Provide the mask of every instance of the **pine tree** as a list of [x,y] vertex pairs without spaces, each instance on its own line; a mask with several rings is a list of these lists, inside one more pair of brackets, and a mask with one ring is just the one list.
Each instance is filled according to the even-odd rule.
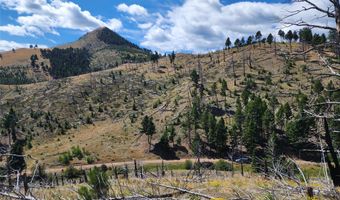
[[141,132],[148,136],[149,151],[151,149],[151,145],[152,137],[155,133],[156,129],[155,130],[155,126],[153,122],[153,118],[151,117],[145,116],[142,121],[142,125]]
[[284,125],[284,106],[282,105],[281,104],[277,112],[276,113],[276,118],[275,116],[276,122],[276,124],[280,127],[278,128],[282,129]]
[[270,33],[267,38],[266,40],[267,42],[270,46],[271,47],[273,40],[273,35]]
[[216,128],[216,132],[215,136],[214,141],[217,151],[221,154],[222,154],[226,147],[227,135],[227,130],[225,126],[225,124],[223,118],[221,118],[218,122]]
[[282,41],[285,37],[285,32],[283,30],[279,30],[278,33],[278,34],[281,38]]
[[13,108],[11,108],[8,114],[5,115],[3,122],[3,127],[7,130],[9,138],[11,137],[13,143],[14,142],[17,140],[16,132],[16,128],[18,120],[18,118]]
[[290,106],[288,102],[286,102],[283,107],[283,111],[286,123],[288,121],[289,121],[292,115],[291,107]]
[[289,41],[290,49],[290,53],[292,51],[292,47],[291,42],[292,44],[293,36],[294,36],[292,31],[290,29],[285,36],[285,39]]
[[172,124],[169,128],[168,133],[169,131],[169,142],[171,142],[174,146],[175,138],[176,134],[175,129],[173,125]]
[[231,44],[230,38],[228,37],[225,43],[225,46],[228,50],[230,48]]
[[324,88],[320,80],[318,79],[316,80],[315,80],[312,86],[313,92],[317,94],[321,94],[321,93],[324,89]]
[[[226,98],[227,94],[226,91],[228,90],[227,83],[224,79],[223,79],[221,83],[221,93],[220,91],[221,96],[225,97],[224,98],[225,104],[226,106]],[[225,109],[227,109],[226,107]]]
[[251,45],[253,41],[253,36],[249,36],[246,43],[247,45]]
[[209,128],[208,139],[208,143],[212,146],[214,146],[214,140],[216,137],[216,121],[215,117],[211,114],[209,116]]
[[299,37],[298,33],[295,31],[293,33],[293,39],[296,43],[298,41]]
[[11,172],[16,171],[22,172],[26,167],[25,159],[24,159],[23,155],[24,151],[23,149],[25,145],[26,141],[24,140],[16,140],[12,146],[11,147],[10,153],[11,155],[7,158],[7,162],[8,168]]
[[236,106],[235,119],[236,125],[240,133],[241,131],[242,133],[242,127],[244,120],[244,114],[243,114],[241,102],[239,96],[236,101]]
[[234,46],[238,48],[239,48],[241,44],[240,39],[237,38],[234,43]]
[[195,68],[191,73],[190,75],[191,79],[194,83],[196,88],[198,88],[199,76]]
[[256,35],[255,36],[256,39],[259,44],[260,47],[261,45],[261,41],[262,35],[261,31],[257,31]]

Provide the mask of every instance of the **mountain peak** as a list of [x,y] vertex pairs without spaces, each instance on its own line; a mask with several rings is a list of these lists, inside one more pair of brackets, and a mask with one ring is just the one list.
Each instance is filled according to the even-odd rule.
[[95,52],[104,48],[111,47],[123,46],[140,50],[142,49],[138,46],[130,42],[124,38],[114,31],[105,26],[102,26],[92,31],[87,33],[74,42],[66,45],[61,46],[64,47],[83,48],[87,48],[90,52]]

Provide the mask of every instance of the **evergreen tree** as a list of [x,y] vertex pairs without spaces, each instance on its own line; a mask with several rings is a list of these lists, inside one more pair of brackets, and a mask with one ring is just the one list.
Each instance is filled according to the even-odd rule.
[[243,36],[240,41],[240,46],[244,46],[246,44],[245,39]]
[[88,176],[88,182],[92,190],[96,197],[96,199],[104,199],[107,197],[109,190],[109,186],[110,186],[107,175],[106,175],[105,171],[104,171],[97,167],[95,167],[89,171]]
[[246,43],[247,45],[251,45],[253,41],[253,36],[249,36]]
[[248,152],[252,152],[254,148],[258,145],[261,145],[263,140],[263,135],[260,134],[263,132],[263,116],[267,108],[266,103],[262,101],[260,97],[254,96],[254,98],[249,101],[245,108],[245,113],[244,130],[244,134],[243,138],[245,142]]
[[218,106],[218,102],[217,91],[217,84],[218,83],[214,82],[211,88],[211,94],[215,96],[215,100],[216,106]]
[[218,122],[216,128],[216,134],[214,140],[214,141],[216,148],[220,154],[224,151],[226,147],[227,135],[227,130],[225,126],[224,120],[221,118]]
[[10,171],[10,172],[17,171],[22,172],[26,167],[26,165],[25,160],[23,155],[24,151],[23,149],[26,143],[26,141],[24,140],[16,140],[12,146],[11,147],[10,154],[11,154],[7,159],[7,166]]
[[12,139],[12,142],[15,142],[17,139],[16,132],[16,128],[18,120],[17,116],[13,108],[11,108],[8,114],[5,115],[3,122],[3,127],[7,130],[9,137],[13,138]]
[[286,121],[289,121],[292,115],[291,107],[290,106],[288,102],[286,102],[283,107],[283,111],[284,115]]
[[239,48],[241,43],[240,41],[241,40],[237,38],[234,43],[234,46],[238,48]]
[[[293,120],[288,123],[286,127],[286,132],[289,140],[292,145],[299,144],[297,143],[308,141],[306,140],[310,137],[309,134],[310,130],[314,123],[312,118],[308,118],[300,116],[298,116]],[[298,146],[294,146],[297,148],[298,148]]]
[[153,122],[153,118],[151,117],[145,116],[142,121],[142,125],[141,132],[145,134],[146,136],[147,134],[149,146],[149,150],[151,149],[151,145],[152,137],[155,133],[156,129],[155,130],[155,126]]
[[267,42],[270,46],[271,47],[273,40],[273,35],[270,33],[267,38],[266,40]]
[[173,125],[172,124],[169,128],[168,133],[169,131],[169,142],[171,142],[174,146],[175,138],[176,134],[175,129]]
[[227,83],[224,79],[223,79],[221,83],[221,91],[220,92],[221,96],[223,96],[224,97],[225,109],[227,109],[226,106],[226,98],[227,94],[226,91],[228,90]]
[[194,69],[191,73],[190,75],[191,79],[194,83],[197,89],[198,86],[199,78],[199,76],[196,70]]
[[261,42],[260,43],[262,36],[262,35],[261,31],[258,31],[255,36],[256,39],[260,46]]
[[167,127],[166,126],[165,130],[162,135],[160,139],[160,142],[163,146],[168,147],[169,145],[170,140],[169,139],[169,131]]
[[313,45],[317,45],[322,44],[322,38],[319,34],[315,33],[313,36],[312,43]]
[[214,145],[214,141],[215,143],[214,139],[216,138],[216,121],[215,117],[211,114],[210,116],[209,114],[209,127],[208,140],[208,144],[212,145],[213,147]]
[[299,34],[300,42],[302,43],[303,51],[305,50],[305,46],[306,44],[310,44],[311,43],[313,39],[313,35],[311,29],[309,28],[304,28],[300,30],[299,29]]
[[229,37],[228,37],[225,43],[225,47],[228,49],[229,49],[231,45],[231,41]]
[[296,99],[298,111],[298,115],[301,116],[305,116],[305,114],[304,110],[308,102],[308,100],[307,96],[300,91],[299,92],[296,96]]
[[285,38],[285,39],[289,41],[290,49],[290,51],[292,51],[292,47],[291,44],[294,36],[292,31],[290,30],[286,33]]
[[324,89],[324,88],[320,80],[318,79],[316,80],[315,80],[312,86],[313,92],[317,94],[321,94],[321,93]]
[[293,38],[294,42],[297,42],[299,38],[299,36],[296,30],[295,32],[294,30],[293,34]]
[[266,109],[263,115],[262,122],[263,120],[263,124],[264,136],[266,140],[269,138],[270,134],[272,134],[275,128],[275,126],[273,122],[274,121],[275,121],[274,115],[270,109]]
[[174,51],[172,51],[172,53],[168,55],[170,62],[174,69],[174,66],[176,55]]
[[284,125],[284,107],[285,106],[281,105],[276,113],[276,118],[275,116],[276,121],[276,125],[277,123],[279,127],[280,128],[282,129]]
[[236,106],[235,119],[236,125],[240,133],[241,131],[242,133],[242,127],[244,120],[244,114],[243,114],[241,102],[239,96],[236,101]]
[[323,44],[327,42],[327,38],[325,34],[323,33],[322,32],[321,39],[321,44]]
[[282,41],[285,37],[285,32],[283,30],[279,30],[278,33],[278,34],[281,38]]

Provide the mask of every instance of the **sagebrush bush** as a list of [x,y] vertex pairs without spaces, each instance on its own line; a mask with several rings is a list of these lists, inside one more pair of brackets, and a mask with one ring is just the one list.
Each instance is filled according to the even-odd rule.
[[232,169],[231,164],[223,160],[218,160],[220,161],[217,161],[214,165],[215,170],[224,171],[231,171]]

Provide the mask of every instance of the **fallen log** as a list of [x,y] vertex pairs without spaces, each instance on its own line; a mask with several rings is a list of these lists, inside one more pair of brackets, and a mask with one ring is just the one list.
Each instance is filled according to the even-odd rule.
[[0,192],[0,196],[9,197],[7,198],[13,199],[28,200],[38,200],[34,197],[30,196],[19,195],[21,196],[18,195],[5,192]]
[[172,186],[164,185],[165,184],[152,183],[148,183],[155,186],[158,186],[170,189],[177,190],[181,192],[190,194],[194,195],[208,199],[214,199],[214,197],[204,194],[203,194],[196,192],[191,191],[186,189]]
[[155,199],[166,198],[170,198],[174,196],[175,195],[181,194],[184,192],[174,192],[176,193],[171,193],[155,195],[149,195],[145,196],[141,195],[130,196],[122,197],[109,198],[109,200],[140,200]]

